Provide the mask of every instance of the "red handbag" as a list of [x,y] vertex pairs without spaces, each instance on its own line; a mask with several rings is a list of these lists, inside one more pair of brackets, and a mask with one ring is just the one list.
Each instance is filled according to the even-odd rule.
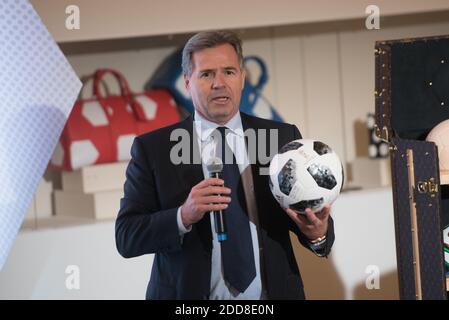
[[[88,99],[79,99],[75,104],[65,126],[50,163],[51,167],[70,171],[89,165],[130,160],[130,149],[135,136],[178,122],[180,117],[176,103],[167,90],[153,90],[137,94],[132,93],[126,80],[119,72],[109,69],[99,69],[93,75],[93,97]],[[120,86],[120,95],[113,95],[103,96],[99,89],[102,78],[108,74],[112,74]]]

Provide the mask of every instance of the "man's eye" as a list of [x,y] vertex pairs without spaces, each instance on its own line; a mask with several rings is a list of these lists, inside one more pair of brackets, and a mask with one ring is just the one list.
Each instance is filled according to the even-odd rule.
[[206,77],[210,77],[210,72],[205,72],[201,74],[202,79],[203,78]]
[[235,71],[231,70],[227,70],[226,73],[228,75],[234,75],[235,73]]

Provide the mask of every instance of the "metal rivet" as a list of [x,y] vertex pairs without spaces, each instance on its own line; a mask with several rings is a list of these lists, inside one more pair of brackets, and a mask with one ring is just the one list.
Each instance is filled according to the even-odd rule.
[[386,114],[382,114],[382,117],[385,118],[386,116]]
[[446,104],[443,102],[441,102],[441,105],[444,106]]
[[383,64],[382,63],[382,67],[385,67],[387,65]]
[[382,80],[385,80],[387,78],[384,76],[382,76]]
[[385,92],[387,90],[384,88],[383,87],[382,92]]
[[432,207],[432,204],[430,203],[427,205],[430,207]]
[[433,83],[431,82],[429,82],[429,86],[432,86]]
[[387,103],[384,101],[383,100],[382,105],[385,105]]
[[429,152],[426,152],[425,155],[429,155]]
[[441,59],[441,63],[444,64],[445,62],[444,58],[442,61]]

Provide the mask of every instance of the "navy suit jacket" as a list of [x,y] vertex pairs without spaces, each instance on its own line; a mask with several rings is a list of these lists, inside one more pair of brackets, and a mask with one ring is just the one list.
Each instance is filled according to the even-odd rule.
[[[209,214],[205,214],[202,220],[192,226],[192,230],[185,234],[181,242],[177,221],[177,211],[186,199],[192,187],[200,182],[204,177],[201,164],[173,164],[170,158],[170,151],[179,141],[170,141],[171,132],[176,129],[186,129],[192,138],[193,121],[190,117],[178,123],[140,136],[135,139],[131,151],[132,158],[127,168],[124,194],[116,222],[116,243],[119,253],[126,258],[155,253],[151,275],[146,294],[146,299],[208,299],[210,291],[212,240],[212,233]],[[254,183],[254,191],[258,209],[259,221],[259,238],[261,253],[262,284],[267,293],[269,299],[305,299],[302,281],[290,240],[289,232],[293,231],[304,246],[309,248],[307,239],[279,205],[271,194],[267,175],[259,175],[259,168],[270,166],[257,161],[251,165]],[[293,140],[302,138],[296,126],[258,118],[241,113],[243,129],[278,129],[278,148]],[[333,222],[330,217],[325,251],[325,256],[329,253],[334,240]],[[198,150],[198,142],[191,138],[190,142],[192,150]],[[269,142],[269,134],[267,134],[267,150]],[[193,161],[193,153],[189,156]]]

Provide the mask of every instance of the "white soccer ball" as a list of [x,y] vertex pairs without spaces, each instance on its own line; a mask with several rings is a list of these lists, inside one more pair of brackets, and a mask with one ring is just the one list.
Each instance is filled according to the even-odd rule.
[[320,141],[305,139],[300,139],[288,143],[280,149],[279,153],[274,156],[270,164],[269,170],[270,176],[269,182],[271,190],[275,198],[283,208],[290,208],[300,213],[305,214],[305,209],[310,208],[315,212],[321,211],[325,204],[332,204],[339,195],[343,185],[344,173],[342,164],[337,154],[328,146]]

